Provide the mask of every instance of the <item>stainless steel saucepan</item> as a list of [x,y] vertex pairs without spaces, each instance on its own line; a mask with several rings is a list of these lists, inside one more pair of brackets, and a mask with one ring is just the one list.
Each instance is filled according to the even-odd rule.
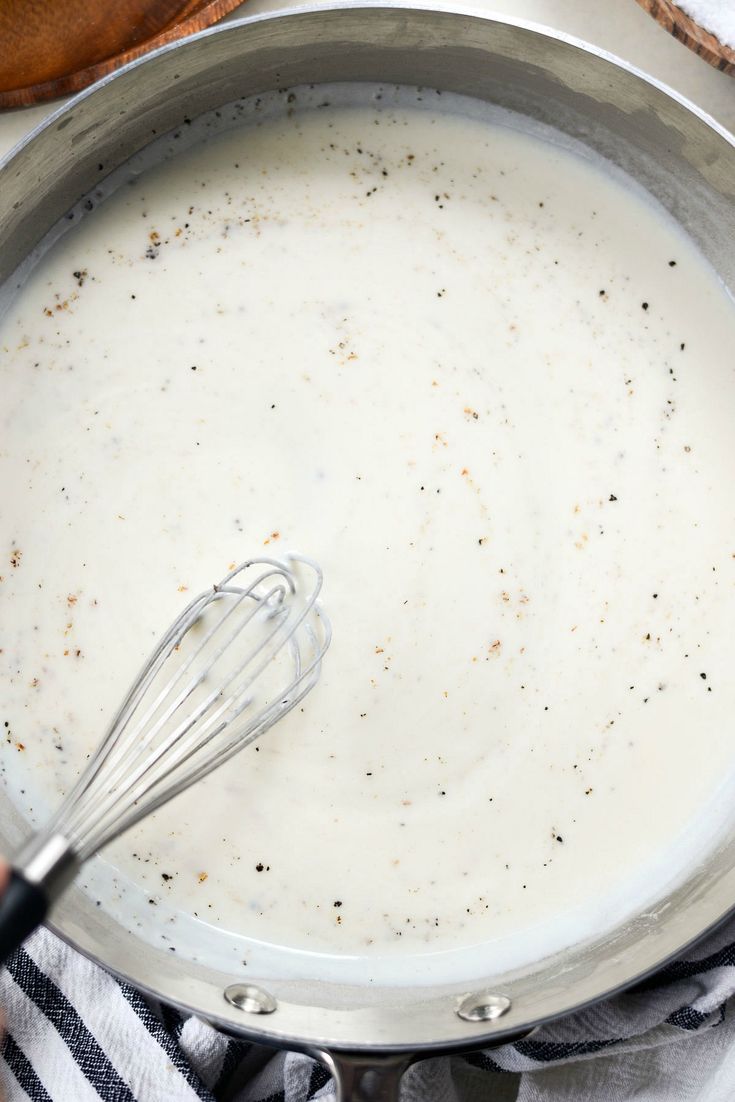
[[[289,14],[245,19],[160,50],[71,101],[28,138],[2,167],[0,181],[0,284],[12,287],[16,270],[41,238],[85,192],[153,139],[188,118],[250,94],[297,85],[341,81],[395,82],[453,91],[510,108],[585,142],[640,182],[676,217],[727,284],[735,288],[735,146],[732,139],[680,98],[597,49],[531,26],[443,9],[405,7],[394,3],[299,10]],[[53,915],[53,928],[73,945],[139,987],[238,1035],[315,1054],[334,1071],[343,1098],[396,1098],[400,1076],[411,1061],[440,1053],[497,1044],[617,991],[655,969],[724,917],[735,902],[735,831],[729,840],[690,871],[685,883],[609,935],[514,971],[476,975],[474,981],[429,987],[351,987],[299,978],[229,974],[208,965],[206,944],[196,964],[139,940],[78,890],[71,891]],[[0,847],[13,852],[28,829],[5,796],[0,797]]]

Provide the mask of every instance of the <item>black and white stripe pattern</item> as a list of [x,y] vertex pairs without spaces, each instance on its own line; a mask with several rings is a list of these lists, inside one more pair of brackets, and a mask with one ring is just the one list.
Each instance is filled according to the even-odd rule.
[[[12,959],[0,979],[0,999],[9,1025],[0,1062],[0,1088],[7,1102],[271,1102],[301,1102],[334,1099],[333,1084],[323,1067],[301,1054],[280,1053],[223,1036],[195,1018],[185,1018],[171,1008],[159,1006],[77,954],[44,930],[38,932]],[[735,1018],[728,1001],[735,996],[735,922],[697,950],[632,991],[548,1027],[517,1043],[460,1057],[436,1059],[416,1065],[403,1080],[406,1102],[462,1102],[466,1099],[513,1099],[519,1102],[558,1102],[574,1098],[646,1102],[719,1102],[735,1098]]]

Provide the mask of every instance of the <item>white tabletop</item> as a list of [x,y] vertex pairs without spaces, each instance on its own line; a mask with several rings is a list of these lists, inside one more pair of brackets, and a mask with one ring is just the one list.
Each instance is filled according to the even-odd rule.
[[[735,133],[735,78],[717,71],[667,33],[633,0],[468,0],[463,0],[462,7],[525,19],[569,33],[618,55],[676,90],[713,116],[720,124]],[[0,156],[4,153],[58,105],[57,103],[0,114]],[[245,15],[298,7],[298,0],[248,0],[230,19]]]

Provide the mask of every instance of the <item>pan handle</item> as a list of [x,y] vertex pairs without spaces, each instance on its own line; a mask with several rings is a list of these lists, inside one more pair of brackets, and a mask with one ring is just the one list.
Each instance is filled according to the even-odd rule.
[[403,1075],[416,1058],[413,1054],[375,1055],[317,1050],[311,1054],[326,1065],[334,1078],[336,1087],[336,1102],[399,1102],[400,1086]]

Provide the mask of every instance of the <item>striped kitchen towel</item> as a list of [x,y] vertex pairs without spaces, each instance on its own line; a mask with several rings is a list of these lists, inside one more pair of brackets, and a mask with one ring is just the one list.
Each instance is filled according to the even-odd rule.
[[[0,1088],[7,1102],[240,1102],[296,1102],[334,1098],[334,1086],[323,1067],[302,1054],[283,1053],[223,1036],[197,1019],[152,1002],[77,953],[42,929],[14,956],[0,978],[0,1001],[8,1023],[0,1069]],[[635,990],[549,1026],[516,1044],[454,1058],[437,1058],[415,1065],[404,1078],[402,1100],[413,1102],[555,1102],[603,1100],[607,1102],[731,1102],[735,1097],[735,925],[734,921],[683,959]]]

